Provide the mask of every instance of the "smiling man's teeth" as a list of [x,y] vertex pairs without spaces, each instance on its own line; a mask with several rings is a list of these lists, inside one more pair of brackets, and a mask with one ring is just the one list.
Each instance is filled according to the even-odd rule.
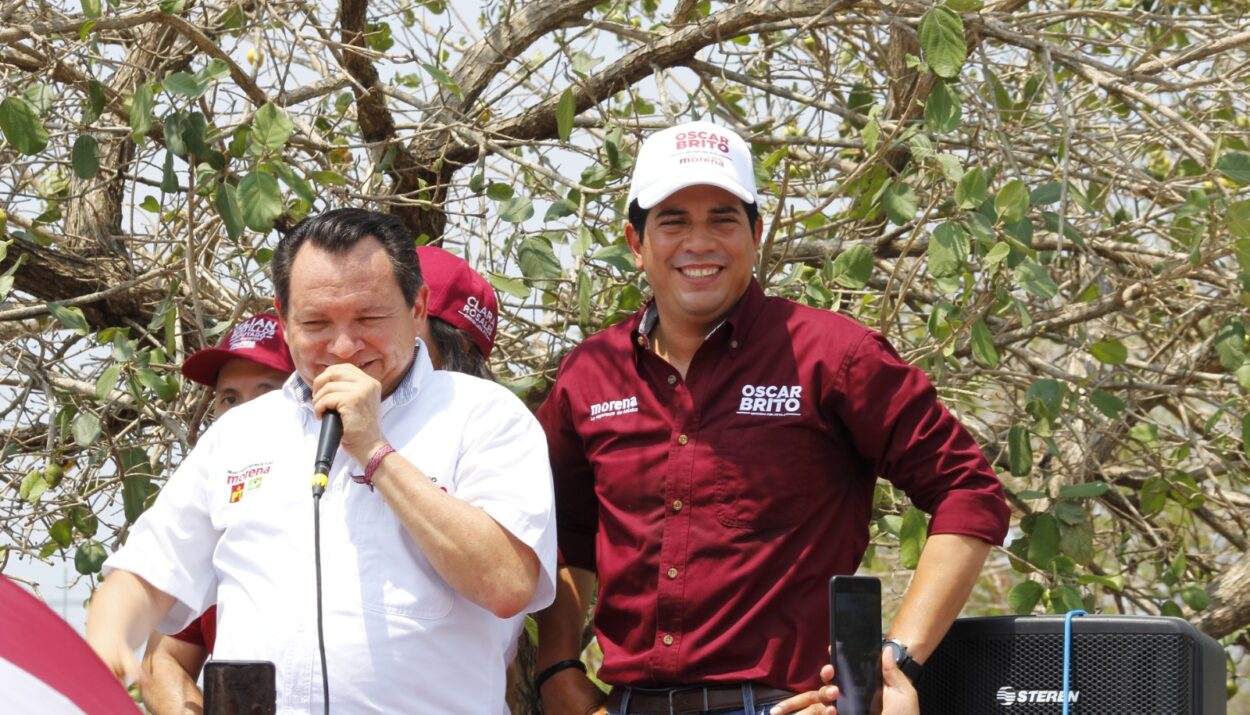
[[710,268],[685,268],[681,269],[684,275],[694,278],[704,277],[712,275],[718,272],[720,268],[712,267]]

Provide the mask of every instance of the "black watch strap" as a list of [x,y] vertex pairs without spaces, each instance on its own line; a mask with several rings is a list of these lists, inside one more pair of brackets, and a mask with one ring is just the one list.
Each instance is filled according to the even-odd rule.
[[913,684],[917,682],[923,673],[923,665],[914,659],[908,651],[907,646],[897,639],[886,639],[883,643],[883,648],[890,648],[894,656],[897,665]]

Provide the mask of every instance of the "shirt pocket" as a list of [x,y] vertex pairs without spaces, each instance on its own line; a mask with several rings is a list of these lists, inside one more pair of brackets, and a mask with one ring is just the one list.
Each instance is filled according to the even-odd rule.
[[450,614],[454,601],[454,591],[435,570],[421,550],[407,533],[397,515],[385,503],[381,494],[353,484],[363,493],[355,495],[360,498],[354,506],[359,512],[358,517],[350,522],[349,539],[356,556],[359,573],[359,603],[366,611],[428,620],[440,619]]
[[742,529],[778,529],[791,527],[808,519],[821,501],[820,491],[829,487],[823,473],[831,466],[820,463],[826,451],[817,433],[798,425],[761,425],[731,427],[724,430],[715,444],[717,459],[717,474],[715,497],[717,518],[723,526]]

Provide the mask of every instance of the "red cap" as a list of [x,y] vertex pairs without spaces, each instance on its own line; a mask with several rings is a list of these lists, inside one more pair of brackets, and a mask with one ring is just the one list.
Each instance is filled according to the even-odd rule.
[[269,314],[259,314],[239,323],[227,333],[217,347],[203,349],[195,353],[184,361],[181,371],[188,379],[215,388],[219,371],[226,362],[235,358],[243,358],[264,366],[288,373],[293,372],[295,367],[283,336],[281,325],[276,316]]
[[476,345],[484,357],[489,357],[494,345],[498,315],[498,305],[493,289],[487,280],[471,268],[465,260],[441,248],[433,246],[421,246],[416,249],[425,283],[431,288],[428,308],[429,316],[441,319],[466,332]]

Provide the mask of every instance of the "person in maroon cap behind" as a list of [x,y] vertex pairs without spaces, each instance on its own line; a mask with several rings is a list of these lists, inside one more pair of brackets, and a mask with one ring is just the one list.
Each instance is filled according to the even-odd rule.
[[[228,332],[217,347],[200,350],[185,360],[180,370],[186,378],[212,388],[214,416],[219,417],[231,409],[273,390],[279,389],[295,369],[277,317],[270,314],[260,314],[241,322]],[[146,678],[140,684],[145,705],[156,715],[191,712],[198,713],[202,711],[202,695],[196,685],[196,679],[214,645],[216,629],[216,610],[213,606],[183,631],[173,636],[154,633],[149,641],[143,663]]]
[[[416,249],[425,281],[430,289],[426,329],[418,334],[428,347],[435,368],[458,372],[493,380],[488,360],[494,346],[498,313],[497,300],[491,285],[461,258],[439,247],[423,246]],[[294,369],[276,317],[262,314],[236,327],[217,348],[205,349],[188,358],[181,369],[187,378],[215,388],[214,403],[216,416],[280,386]],[[202,695],[195,683],[213,645],[216,627],[214,606],[185,630],[174,636],[152,635],[143,664],[148,680],[142,687],[145,704],[154,715],[169,715],[202,712]],[[257,342],[239,338],[241,331],[244,336],[270,335],[269,340]],[[253,321],[266,320],[265,326],[249,326]]]
[[495,294],[490,284],[463,259],[439,247],[423,246],[416,248],[423,275],[430,290],[428,309],[428,334],[420,334],[429,347],[431,361],[437,369],[459,372],[487,379],[494,379],[487,362],[494,346],[498,317],[498,308]]

